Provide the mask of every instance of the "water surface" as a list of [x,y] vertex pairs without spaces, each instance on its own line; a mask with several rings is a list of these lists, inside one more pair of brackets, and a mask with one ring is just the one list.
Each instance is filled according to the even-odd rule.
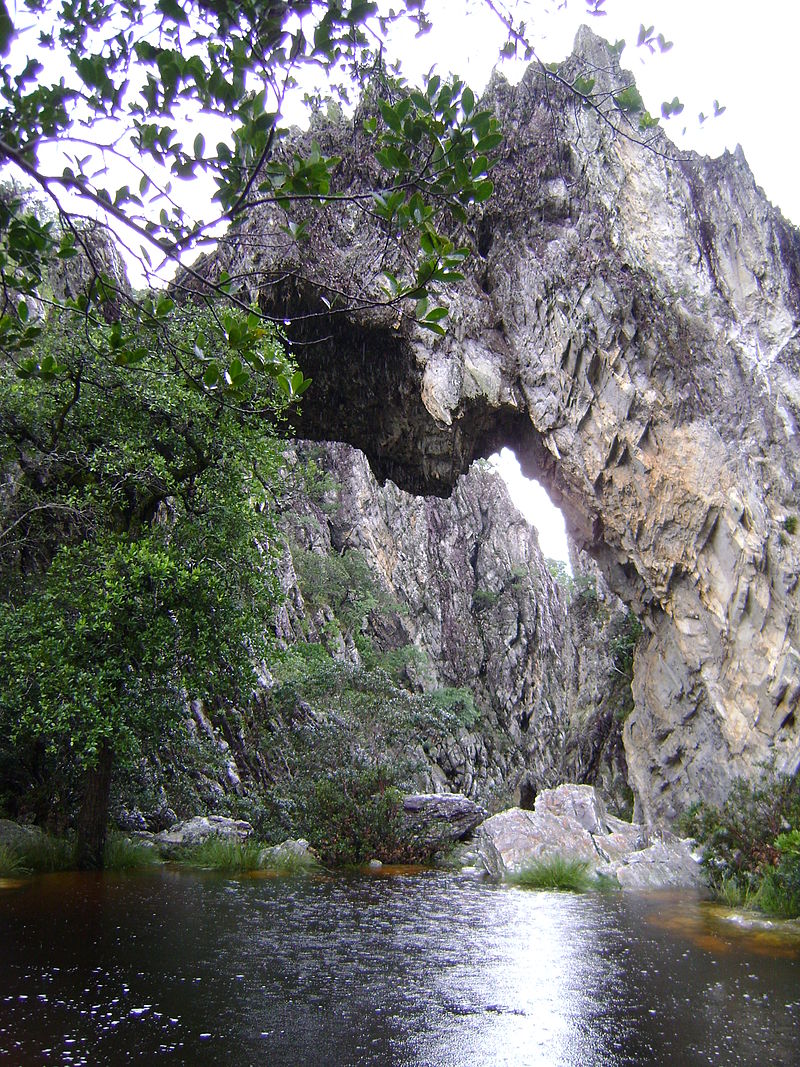
[[688,895],[546,894],[483,883],[462,876],[432,872],[369,878],[279,879],[164,870],[138,875],[52,875],[0,884],[0,1061],[15,1065],[153,1063],[201,1065],[453,1067],[654,1065],[658,1064],[800,1064],[800,927],[751,923]]

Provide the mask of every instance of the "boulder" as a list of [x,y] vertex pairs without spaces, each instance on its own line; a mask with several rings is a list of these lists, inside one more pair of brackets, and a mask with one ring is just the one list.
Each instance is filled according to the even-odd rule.
[[569,815],[558,816],[546,810],[537,811],[514,808],[495,815],[482,824],[479,831],[479,849],[482,862],[487,872],[493,877],[499,878],[517,872],[532,862],[562,857],[580,860],[594,867],[602,860],[596,850],[590,833]]
[[169,829],[155,835],[154,841],[164,855],[170,856],[184,848],[198,845],[213,837],[218,837],[229,840],[244,841],[252,834],[253,828],[249,822],[218,816],[196,816],[188,820],[178,823]]
[[465,838],[482,822],[486,815],[485,809],[462,794],[409,794],[403,798],[403,810],[406,826],[415,840],[429,848],[445,848]]
[[280,844],[263,849],[259,856],[259,868],[281,871],[293,871],[313,868],[319,866],[319,858],[306,839],[288,839]]
[[29,845],[42,838],[43,833],[38,827],[21,824],[10,820],[0,819],[0,846],[13,848]]
[[699,859],[692,849],[692,842],[665,831],[652,842],[646,840],[643,828],[606,814],[601,800],[591,786],[564,785],[538,794],[533,811],[515,808],[500,813],[482,823],[477,836],[479,861],[490,876],[500,878],[517,873],[531,863],[557,858],[584,861],[594,873],[615,879],[623,889],[697,888],[704,884]]
[[615,867],[614,874],[621,887],[630,890],[640,890],[670,888],[700,888],[704,883],[699,857],[693,850],[690,842],[670,835],[664,835],[665,839],[658,840],[645,849],[628,854]]
[[559,817],[569,817],[591,834],[604,834],[608,832],[608,818],[602,801],[594,788],[588,785],[562,784],[556,788],[545,790],[537,795],[534,808],[536,812],[546,812]]

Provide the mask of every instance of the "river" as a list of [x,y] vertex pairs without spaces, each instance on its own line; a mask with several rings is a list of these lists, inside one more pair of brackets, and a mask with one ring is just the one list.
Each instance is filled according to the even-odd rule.
[[619,1065],[800,1064],[800,925],[752,923],[689,894],[568,894],[523,890],[441,872],[382,872],[374,876],[284,879],[164,869],[152,873],[91,875],[63,874],[0,881],[0,1062],[19,1067],[36,1064],[111,1065],[138,1063],[336,1067],[526,1067],[615,1067]]

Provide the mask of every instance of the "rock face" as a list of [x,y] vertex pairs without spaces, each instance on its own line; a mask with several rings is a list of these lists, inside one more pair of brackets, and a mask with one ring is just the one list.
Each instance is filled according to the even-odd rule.
[[413,837],[427,845],[446,847],[464,839],[482,822],[486,815],[486,811],[465,796],[458,794],[414,794],[403,797],[403,812],[405,821]]
[[[618,132],[531,69],[516,88],[496,79],[487,94],[506,131],[492,198],[468,225],[475,248],[467,281],[447,296],[452,311],[447,337],[433,338],[395,308],[326,319],[321,295],[341,286],[377,292],[373,270],[385,238],[361,213],[319,214],[310,222],[310,244],[304,253],[281,234],[282,216],[276,208],[254,216],[228,240],[215,261],[235,275],[272,282],[280,273],[292,283],[263,286],[261,303],[281,315],[312,312],[297,329],[304,368],[316,383],[304,402],[301,431],[311,438],[346,440],[364,449],[376,474],[414,491],[448,493],[473,458],[510,444],[527,472],[542,480],[564,511],[571,536],[597,560],[612,590],[640,615],[648,632],[635,657],[635,710],[626,723],[625,744],[631,778],[647,822],[670,816],[698,797],[721,801],[734,775],[754,776],[764,758],[791,772],[800,764],[800,635],[798,631],[798,421],[800,417],[800,237],[758,190],[740,150],[713,160],[678,151],[657,131],[649,148]],[[598,93],[630,82],[603,41],[581,30],[574,55],[561,69],[567,80],[590,66]],[[368,183],[359,129],[332,126],[315,132],[324,149],[344,157],[337,179],[344,190]]]
[[[486,813],[514,802],[529,806],[539,791],[563,781],[596,783],[612,810],[631,813],[631,798],[621,737],[621,717],[631,705],[630,676],[621,671],[613,643],[629,617],[598,576],[576,559],[574,566],[581,584],[572,594],[553,579],[539,548],[536,532],[517,511],[500,476],[487,464],[475,464],[448,499],[412,496],[389,482],[379,487],[363,454],[348,445],[294,443],[285,451],[287,496],[281,523],[287,546],[279,568],[284,597],[275,621],[276,638],[289,657],[302,656],[301,676],[319,682],[299,689],[280,674],[280,655],[266,667],[250,705],[241,708],[188,706],[185,732],[162,740],[158,751],[118,778],[113,815],[118,825],[130,830],[162,831],[196,811],[245,817],[262,836],[309,832],[292,822],[298,780],[323,779],[355,757],[403,767],[400,788],[428,793],[416,823],[427,820],[439,838],[456,839]],[[372,692],[363,733],[349,713]]]
[[[406,684],[423,691],[467,690],[475,703],[474,721],[443,740],[425,746],[431,771],[428,788],[463,793],[485,805],[512,799],[530,804],[539,790],[566,781],[598,783],[618,807],[626,804],[627,770],[621,745],[621,719],[631,683],[621,675],[610,642],[624,624],[627,615],[598,575],[584,575],[584,594],[571,595],[552,577],[540,550],[536,532],[516,509],[500,476],[486,464],[473,466],[448,499],[412,496],[389,482],[379,487],[363,454],[349,446],[330,444],[313,452],[316,462],[330,477],[331,488],[322,508],[305,499],[294,501],[290,520],[316,552],[332,555],[359,552],[397,610],[369,618],[367,630],[379,648],[412,650],[405,668]],[[317,636],[321,625],[312,623],[291,573],[287,575],[287,608],[280,629],[287,643]],[[357,658],[357,650],[344,644],[336,654]]]
[[700,864],[692,852],[691,843],[666,832],[650,844],[646,844],[642,828],[608,816],[596,791],[591,786],[563,785],[555,789],[544,791],[538,796],[533,810],[511,809],[494,816],[481,825],[478,835],[478,856],[489,876],[500,878],[519,873],[532,863],[561,858],[583,862],[595,873],[615,879],[623,889],[696,888],[702,885]]

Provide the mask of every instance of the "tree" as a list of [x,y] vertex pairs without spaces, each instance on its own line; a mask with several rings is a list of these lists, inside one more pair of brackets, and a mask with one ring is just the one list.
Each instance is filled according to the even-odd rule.
[[[267,423],[276,424],[284,404],[270,374],[252,375],[223,398],[201,387],[208,363],[194,352],[200,332],[207,352],[214,352],[214,321],[193,308],[173,315],[170,349],[153,342],[135,369],[110,366],[91,332],[49,321],[37,346],[41,366],[56,358],[62,371],[21,383],[7,364],[0,374],[0,450],[7,494],[0,538],[0,677],[0,732],[20,748],[39,742],[66,767],[85,776],[77,836],[80,866],[101,866],[113,763],[137,754],[144,743],[182,716],[188,698],[245,701],[255,685],[254,664],[265,657],[277,593],[274,576],[275,536],[270,505],[282,452]],[[262,337],[261,358],[290,370],[273,330]],[[179,371],[174,363],[176,347],[183,361]]]
[[[354,201],[334,183],[338,159],[324,157],[314,146],[306,156],[282,152],[281,111],[302,67],[322,68],[333,96],[346,100],[355,86],[377,85],[378,106],[367,124],[384,180],[369,194],[355,198],[359,208],[379,216],[391,232],[415,229],[421,242],[416,276],[394,283],[378,300],[425,299],[436,281],[455,280],[466,250],[453,248],[437,227],[437,216],[489,197],[491,158],[501,139],[494,117],[478,109],[474,95],[460,80],[429,80],[426,92],[413,92],[386,71],[381,58],[381,34],[401,15],[425,27],[424,0],[405,0],[398,15],[379,16],[377,4],[360,0],[249,0],[243,3],[226,0],[125,0],[117,5],[87,0],[25,0],[39,30],[38,52],[19,64],[5,60],[0,88],[0,159],[40,190],[56,217],[44,222],[26,209],[22,197],[11,194],[0,205],[2,304],[0,339],[9,353],[29,350],[40,328],[33,307],[59,305],[89,316],[115,289],[124,306],[130,297],[94,258],[80,222],[87,213],[106,217],[150,281],[158,279],[164,263],[186,267],[187,257],[258,205],[272,203],[287,209],[286,228],[300,241],[303,235],[290,216],[293,203],[336,205]],[[59,301],[46,291],[46,262],[81,253],[92,266],[88,284],[76,300]],[[194,218],[187,209],[186,184],[201,174],[214,181],[214,218]],[[39,55],[51,52],[67,58],[64,75],[49,82]],[[1,4],[0,48],[8,58],[16,27]],[[238,304],[230,279],[223,275],[211,283],[210,296]],[[115,356],[135,358],[136,347],[124,331]],[[420,316],[436,332],[443,314],[438,305]],[[221,137],[214,148],[196,128],[216,125]],[[21,359],[22,374],[38,374],[37,364]],[[23,31],[31,45],[35,31]]]

